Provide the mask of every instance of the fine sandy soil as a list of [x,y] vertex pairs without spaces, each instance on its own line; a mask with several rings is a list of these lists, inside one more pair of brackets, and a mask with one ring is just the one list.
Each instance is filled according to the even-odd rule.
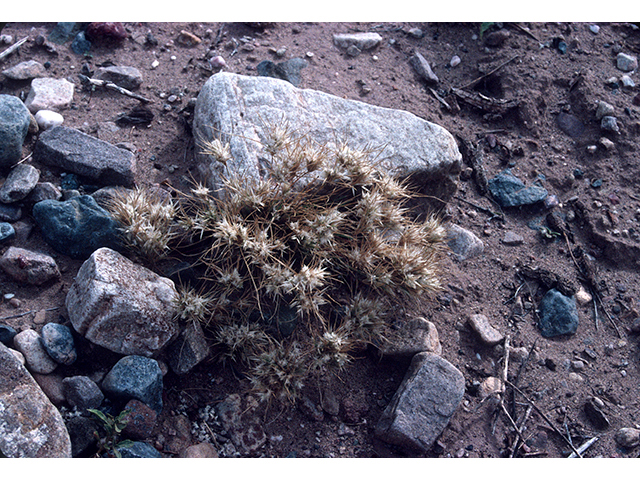
[[[267,443],[252,456],[343,457],[565,457],[572,451],[560,433],[578,446],[597,436],[584,457],[638,457],[638,449],[622,449],[614,440],[615,431],[640,424],[638,339],[631,326],[637,317],[640,198],[638,189],[640,116],[637,88],[617,88],[607,81],[624,73],[616,68],[616,53],[640,54],[640,31],[630,24],[600,24],[597,34],[583,23],[530,23],[495,25],[481,34],[481,23],[269,23],[125,23],[127,40],[94,46],[86,57],[71,52],[70,41],[50,51],[34,42],[38,34],[48,35],[55,24],[9,23],[1,33],[29,39],[19,52],[1,61],[2,70],[27,59],[50,63],[49,76],[71,79],[76,85],[73,107],[63,112],[65,123],[114,144],[126,142],[136,147],[140,186],[161,183],[184,189],[195,173],[191,101],[212,72],[208,57],[221,55],[229,72],[256,76],[256,65],[265,59],[278,62],[297,57],[307,59],[300,86],[389,108],[402,109],[447,128],[458,140],[482,151],[482,168],[487,179],[507,168],[529,185],[538,180],[559,202],[551,211],[542,206],[501,210],[483,191],[471,169],[473,153],[466,155],[457,193],[440,211],[443,218],[476,234],[484,243],[484,254],[461,262],[447,254],[442,260],[443,292],[403,307],[407,315],[420,314],[437,325],[444,357],[464,374],[467,389],[462,403],[434,447],[426,454],[407,451],[376,440],[373,428],[402,380],[409,362],[381,359],[373,352],[363,352],[339,377],[323,378],[305,388],[306,397],[318,406],[330,402],[340,406],[338,415],[320,414],[304,406],[259,408],[256,413],[267,435]],[[198,440],[176,426],[175,416],[187,415],[191,421],[199,421],[198,411],[232,393],[243,393],[247,386],[240,374],[209,361],[184,376],[165,376],[165,407],[149,442],[169,457]],[[80,263],[59,255],[55,256],[64,273],[61,281],[41,289],[16,284],[0,272],[1,293],[14,293],[21,305],[0,304],[0,319],[16,328],[37,328],[64,315],[64,299]],[[546,339],[539,333],[536,308],[554,273],[562,281],[591,291],[599,301],[579,305],[580,324],[574,336]],[[84,91],[78,79],[85,63],[90,70],[109,64],[138,67],[145,79],[137,93],[150,99],[154,118],[148,126],[115,126],[116,118],[139,104],[137,100],[106,90]],[[519,386],[528,399],[507,387],[503,405],[522,428],[525,444],[512,451],[517,437],[507,415],[491,400],[481,400],[478,387],[489,376],[501,377],[505,358],[503,346],[485,347],[468,325],[468,316],[481,313],[523,353],[510,357],[509,380]],[[332,43],[333,33],[377,31],[384,39],[377,48],[351,57]],[[620,133],[602,131],[594,113],[599,100],[613,105]],[[408,59],[417,51],[428,60],[440,82],[430,87],[416,74]],[[118,357],[105,354],[80,361],[70,373],[108,368]],[[560,113],[575,115],[583,124],[583,134],[572,137],[560,128],[557,119]],[[556,212],[567,236],[541,235],[550,211]],[[26,97],[29,83],[2,80],[0,93]],[[20,246],[53,254],[36,229]],[[456,109],[451,88],[463,88],[485,102],[475,106],[458,98]],[[211,421],[220,456],[233,455],[224,445],[223,428]],[[194,46],[184,46],[177,40],[182,29],[203,40]],[[514,100],[517,106],[501,112],[486,98]],[[44,180],[60,184],[60,173],[38,164]],[[508,231],[523,238],[517,246],[503,243]],[[484,43],[492,32],[499,32],[497,47]],[[591,269],[586,272],[576,254],[578,246]],[[28,156],[37,138],[29,136],[23,156]],[[42,316],[16,314],[55,308]],[[450,61],[455,54],[462,60],[452,68]],[[149,33],[158,44],[143,41]]]

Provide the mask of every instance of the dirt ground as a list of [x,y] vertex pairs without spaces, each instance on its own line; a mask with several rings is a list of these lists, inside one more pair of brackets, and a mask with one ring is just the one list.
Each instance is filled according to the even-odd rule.
[[[34,42],[38,34],[48,35],[55,24],[8,23],[1,33],[29,39],[19,52],[0,61],[2,70],[28,59],[51,63],[47,74],[76,83],[73,107],[63,112],[66,124],[114,144],[126,142],[136,147],[140,185],[163,183],[182,189],[195,171],[194,144],[190,131],[192,99],[213,72],[208,59],[219,54],[226,61],[225,71],[256,76],[256,65],[263,60],[278,62],[297,57],[308,60],[299,86],[385,107],[405,110],[448,129],[461,143],[466,141],[481,150],[486,179],[508,168],[528,185],[538,180],[559,202],[552,210],[541,205],[503,210],[483,194],[466,156],[457,193],[440,213],[445,219],[475,233],[484,243],[484,254],[461,262],[449,254],[442,259],[443,291],[435,297],[402,307],[407,315],[420,314],[437,325],[444,357],[464,374],[467,389],[462,403],[432,450],[425,454],[406,451],[375,439],[374,427],[401,381],[409,363],[378,358],[374,351],[362,353],[338,378],[325,378],[304,391],[313,404],[338,403],[338,415],[320,414],[306,407],[261,409],[257,412],[268,441],[251,456],[286,457],[567,457],[572,451],[560,433],[577,447],[595,436],[597,440],[583,455],[587,457],[638,457],[638,450],[618,447],[613,436],[620,428],[640,425],[638,336],[631,327],[638,316],[640,243],[640,190],[637,185],[640,172],[640,110],[637,87],[623,87],[608,80],[624,73],[615,67],[618,52],[640,56],[640,29],[630,24],[599,24],[597,34],[586,23],[526,23],[489,26],[476,23],[272,23],[268,24],[214,23],[124,23],[128,36],[123,42],[94,45],[86,56],[72,53],[69,41],[50,51]],[[165,408],[149,441],[167,456],[176,456],[180,447],[198,440],[181,434],[172,418],[181,413],[198,422],[201,408],[247,388],[240,376],[209,361],[183,377],[168,373],[165,379]],[[530,356],[510,358],[509,378],[536,404],[525,421],[524,442],[513,452],[516,435],[508,417],[491,401],[482,401],[477,388],[486,377],[502,375],[503,347],[485,347],[466,323],[470,314],[486,314],[491,324]],[[596,287],[598,300],[579,305],[580,324],[575,335],[549,339],[540,336],[536,308],[547,287],[532,270],[546,270],[579,287]],[[137,93],[150,99],[154,118],[148,126],[115,126],[117,117],[140,103],[110,90],[83,91],[77,74],[109,64],[137,67],[145,78]],[[21,306],[0,305],[0,317],[61,307],[47,313],[46,322],[64,314],[64,298],[81,263],[59,255],[55,256],[64,273],[61,281],[42,289],[15,284],[1,272],[2,293],[14,293]],[[376,32],[384,38],[377,48],[352,57],[332,44],[333,33]],[[450,94],[453,88],[463,88],[481,98],[515,100],[518,105],[503,112],[485,103],[478,107]],[[612,104],[620,133],[603,131],[595,115],[598,100]],[[508,387],[504,405],[519,425],[531,403]],[[440,82],[431,86],[418,76],[408,60],[417,51],[426,58]],[[541,235],[547,213],[557,212],[571,238]],[[583,125],[583,133],[573,138],[558,126],[559,113],[575,115]],[[29,82],[1,81],[0,93],[26,97]],[[35,229],[22,246],[54,254]],[[580,246],[595,273],[584,279],[573,253]],[[39,327],[31,314],[5,321],[16,328]],[[60,173],[38,164],[44,180],[60,184]],[[186,47],[178,39],[184,29],[202,41]],[[207,426],[221,443],[226,440],[220,424],[213,421]],[[504,244],[507,231],[523,237],[519,245]],[[97,361],[84,360],[74,370],[101,368]],[[29,137],[23,155],[29,155],[36,137]],[[235,454],[218,442],[220,457]],[[453,56],[459,56],[460,64],[451,66]],[[635,71],[629,77],[640,83]]]

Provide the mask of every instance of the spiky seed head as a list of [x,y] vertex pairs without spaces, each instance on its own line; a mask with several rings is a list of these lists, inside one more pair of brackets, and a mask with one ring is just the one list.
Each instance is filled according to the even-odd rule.
[[202,147],[202,153],[206,155],[210,156],[216,161],[226,166],[228,161],[232,159],[230,151],[230,147],[228,143],[223,143],[220,139],[216,138],[216,139],[208,141],[203,142]]

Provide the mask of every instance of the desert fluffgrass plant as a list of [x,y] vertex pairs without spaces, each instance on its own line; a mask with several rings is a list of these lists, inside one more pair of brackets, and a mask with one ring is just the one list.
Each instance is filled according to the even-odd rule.
[[[261,177],[250,177],[234,170],[230,146],[218,138],[202,144],[202,151],[216,161],[222,174],[223,189],[214,193],[206,184],[194,184],[190,191],[179,193],[177,201],[169,203],[155,196],[145,197],[139,189],[119,198],[112,209],[122,224],[131,246],[139,248],[144,255],[160,255],[169,249],[186,258],[201,271],[197,294],[192,287],[184,287],[179,302],[180,317],[186,321],[199,321],[209,328],[223,362],[233,362],[242,367],[255,390],[265,399],[296,399],[306,377],[316,372],[347,365],[356,351],[385,341],[388,307],[409,297],[435,292],[439,288],[438,257],[445,231],[436,216],[420,222],[413,220],[404,204],[416,194],[406,185],[379,167],[376,149],[355,149],[341,141],[332,146],[315,144],[308,136],[298,135],[284,122],[262,131]],[[164,232],[165,244],[157,240],[157,231]]]
[[120,223],[122,236],[127,247],[132,251],[152,263],[165,257],[170,252],[170,244],[174,237],[174,220],[176,213],[175,205],[168,193],[158,189],[137,187],[133,189],[118,189],[107,202],[107,207],[115,219]]

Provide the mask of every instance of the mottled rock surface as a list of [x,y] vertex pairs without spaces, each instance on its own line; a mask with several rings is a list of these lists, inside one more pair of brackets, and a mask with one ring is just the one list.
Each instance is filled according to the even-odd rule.
[[0,343],[0,450],[6,457],[40,458],[71,458],[71,445],[68,433],[60,413],[49,400],[32,377],[6,346]]
[[66,297],[66,306],[70,320],[75,330],[89,340],[114,352],[126,355],[140,355],[151,356],[157,353],[176,337],[178,330],[175,301],[177,293],[173,282],[129,260],[120,254],[107,248],[100,248],[82,265]]

